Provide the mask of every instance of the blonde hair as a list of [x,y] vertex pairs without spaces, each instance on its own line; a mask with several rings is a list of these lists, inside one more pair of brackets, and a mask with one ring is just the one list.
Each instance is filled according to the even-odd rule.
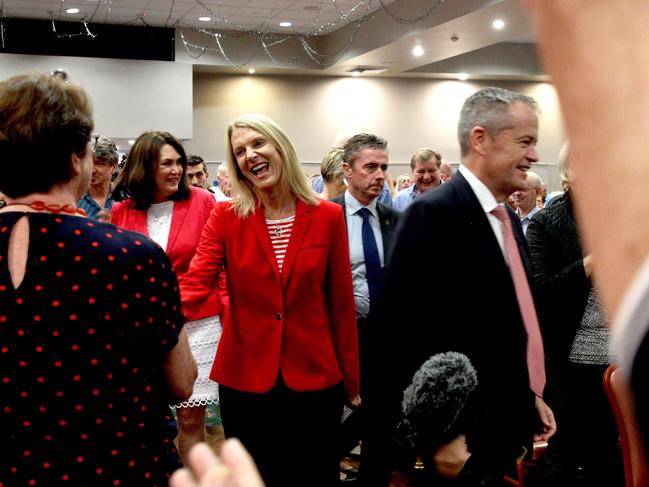
[[320,172],[324,182],[333,182],[341,179],[344,177],[343,164],[343,157],[344,151],[341,149],[331,149],[324,157],[321,163]]
[[562,147],[559,154],[558,161],[558,167],[560,182],[563,191],[568,191],[570,187],[570,183],[568,175],[569,163],[569,143],[566,141]]
[[285,132],[270,118],[261,114],[247,114],[239,117],[227,127],[226,138],[227,165],[233,191],[237,194],[237,198],[233,203],[234,210],[240,216],[244,218],[254,213],[260,198],[252,182],[244,176],[236,160],[231,141],[231,137],[235,128],[249,128],[266,137],[279,153],[283,165],[281,177],[278,183],[283,189],[293,193],[297,199],[312,205],[318,205],[319,202],[312,188],[308,183],[307,176],[299,160],[294,148]]

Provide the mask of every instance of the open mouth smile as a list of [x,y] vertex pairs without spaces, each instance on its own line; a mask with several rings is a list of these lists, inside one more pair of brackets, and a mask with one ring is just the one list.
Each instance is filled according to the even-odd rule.
[[265,172],[267,172],[269,168],[269,164],[267,163],[258,163],[251,167],[250,171],[254,176],[258,176]]

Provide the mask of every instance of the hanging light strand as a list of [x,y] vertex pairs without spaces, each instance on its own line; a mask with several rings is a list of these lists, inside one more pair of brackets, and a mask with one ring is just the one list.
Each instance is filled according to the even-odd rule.
[[395,22],[405,24],[413,24],[421,22],[430,16],[434,10],[438,8],[445,0],[438,0],[432,4],[430,8],[421,15],[411,18],[406,18],[402,17],[395,13],[387,7],[384,0],[379,0],[381,7]]
[[51,14],[51,20],[52,30],[56,37],[60,39],[65,38],[71,38],[83,36],[87,36],[93,38],[97,37],[97,35],[91,32],[85,19],[80,20],[83,24],[84,30],[77,33],[59,34],[56,28],[55,20],[53,14]]

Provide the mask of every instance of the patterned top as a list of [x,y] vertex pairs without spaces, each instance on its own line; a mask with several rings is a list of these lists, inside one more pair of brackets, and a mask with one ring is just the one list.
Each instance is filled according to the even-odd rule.
[[280,273],[281,273],[285,256],[293,225],[295,218],[295,214],[287,218],[278,220],[272,220],[266,219],[266,224],[268,228],[271,241],[274,251]]
[[[177,282],[167,258],[160,248],[139,234],[118,229],[113,225],[74,216],[39,213],[8,212],[0,215],[0,412],[0,441],[10,447],[0,458],[0,485],[167,485],[167,478],[179,463],[173,440],[175,433],[167,404],[170,400],[163,366],[168,353],[176,344],[182,323]],[[6,262],[9,237],[12,228],[23,214],[29,218],[30,242],[25,278],[18,288],[14,289]]]

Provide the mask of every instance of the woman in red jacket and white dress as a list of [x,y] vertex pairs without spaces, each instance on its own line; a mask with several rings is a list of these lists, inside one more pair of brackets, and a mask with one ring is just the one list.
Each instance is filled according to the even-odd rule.
[[[190,187],[185,175],[187,161],[186,154],[180,142],[168,132],[149,131],[141,134],[132,147],[113,194],[128,196],[124,201],[114,204],[111,214],[111,222],[122,228],[142,233],[153,240],[164,249],[172,264],[174,272],[180,277],[186,272],[200,240],[204,225],[215,205],[213,195],[206,190]],[[218,385],[208,378],[221,332],[219,293],[212,293],[201,305],[200,314],[185,324],[192,352],[197,363],[199,371],[192,396],[186,401],[172,406],[176,412],[178,423],[178,448],[182,461],[186,460],[187,453],[192,445],[206,439],[205,420],[206,404],[218,403]]]

